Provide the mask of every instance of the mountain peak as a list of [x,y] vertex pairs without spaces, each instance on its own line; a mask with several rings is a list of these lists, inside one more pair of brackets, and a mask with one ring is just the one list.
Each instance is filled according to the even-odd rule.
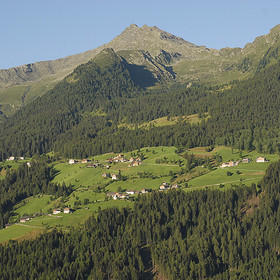
[[132,32],[140,28],[135,24],[132,24],[128,26],[123,32],[123,33],[127,33]]
[[[162,30],[156,26],[150,27],[152,26],[144,25],[141,27],[139,27],[135,24],[131,24],[119,35],[113,39],[110,43],[106,44],[106,47],[112,47],[115,51],[122,50],[146,50],[154,57],[161,53],[162,48],[169,53],[177,52],[187,57],[192,56],[199,52],[204,50],[206,47],[200,47],[188,42],[183,39],[172,34]],[[199,47],[201,50],[199,51]]]
[[139,28],[136,24],[132,24],[127,28]]

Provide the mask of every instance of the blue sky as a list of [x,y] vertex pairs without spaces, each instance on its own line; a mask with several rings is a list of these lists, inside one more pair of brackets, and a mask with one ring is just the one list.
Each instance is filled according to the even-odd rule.
[[280,0],[274,0],[261,1],[257,0],[215,0],[184,0],[162,1],[154,0],[128,1],[104,0],[100,1],[91,0],[12,0],[6,1],[2,0],[0,8],[1,39],[0,48],[0,69],[8,68],[37,61],[55,59],[95,48],[111,40],[131,24],[156,26],[195,44],[218,49],[225,47],[243,47],[246,43],[251,42],[258,36],[267,34],[271,28],[280,23]]

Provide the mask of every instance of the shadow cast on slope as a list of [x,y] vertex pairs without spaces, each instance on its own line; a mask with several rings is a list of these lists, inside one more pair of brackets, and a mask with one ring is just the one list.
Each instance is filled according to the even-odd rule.
[[141,66],[132,64],[127,64],[127,67],[130,73],[132,80],[138,85],[142,88],[150,87],[155,85],[158,81],[159,82],[149,70],[147,70],[145,66]]

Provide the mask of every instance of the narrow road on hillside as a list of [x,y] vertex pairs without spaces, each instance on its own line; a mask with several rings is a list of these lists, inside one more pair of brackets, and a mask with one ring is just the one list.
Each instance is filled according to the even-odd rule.
[[146,165],[150,165],[163,166],[170,166],[168,167],[180,166],[178,165],[177,165],[173,164],[175,165],[167,164],[152,164],[146,163]]
[[15,225],[24,226],[25,227],[36,228],[45,229],[45,227],[35,226],[28,225],[19,223],[15,223]]
[[[190,187],[190,189],[205,188],[205,187],[218,186],[222,184],[222,185],[225,184],[239,183],[240,181],[241,180],[234,180],[236,181],[223,182],[215,184],[212,184],[201,186]],[[262,177],[255,177],[253,178],[247,179],[243,179],[241,182],[243,182],[252,180],[264,178]]]

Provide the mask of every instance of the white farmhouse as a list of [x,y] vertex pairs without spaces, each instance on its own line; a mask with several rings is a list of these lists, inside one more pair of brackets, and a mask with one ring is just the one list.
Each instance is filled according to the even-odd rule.
[[127,194],[134,195],[135,193],[135,191],[133,190],[127,190],[126,192]]
[[64,213],[67,214],[71,213],[71,209],[69,208],[64,208]]
[[7,160],[8,161],[14,161],[15,159],[15,157],[14,156],[10,156]]
[[268,162],[268,161],[265,157],[261,157],[261,156],[257,158],[256,157],[256,162],[259,163]]
[[118,180],[119,179],[118,176],[119,178],[118,174],[111,174],[112,181],[113,180]]
[[57,214],[61,213],[61,209],[53,209],[53,213],[54,215]]
[[230,161],[228,162],[223,162],[221,166],[221,168],[230,167],[232,167],[237,165],[241,162],[237,161]]

